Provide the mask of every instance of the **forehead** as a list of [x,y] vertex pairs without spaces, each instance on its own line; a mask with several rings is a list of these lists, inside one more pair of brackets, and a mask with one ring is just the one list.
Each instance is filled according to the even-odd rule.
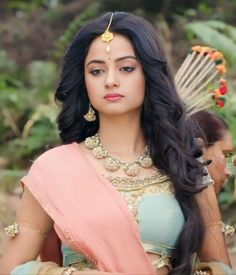
[[107,43],[103,42],[100,37],[100,36],[93,40],[90,46],[88,53],[86,57],[85,62],[90,60],[91,59],[100,59],[105,60],[109,58],[112,60],[123,56],[129,55],[136,56],[135,53],[133,46],[130,40],[126,37],[122,35],[118,34],[114,34],[114,36],[113,40],[109,42],[111,48],[110,53],[107,53],[105,49],[107,47]]
[[221,140],[217,142],[219,143],[218,144],[222,151],[223,150],[232,150],[233,148],[233,143],[231,134],[228,132],[226,132],[223,136]]

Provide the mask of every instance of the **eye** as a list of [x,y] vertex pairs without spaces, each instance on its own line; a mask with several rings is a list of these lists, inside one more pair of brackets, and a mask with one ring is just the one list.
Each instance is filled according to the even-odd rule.
[[230,152],[226,154],[225,157],[226,159],[230,160],[232,157],[232,152]]
[[135,67],[125,66],[123,67],[119,70],[126,72],[131,72],[135,70]]
[[102,73],[103,73],[103,70],[101,69],[94,69],[90,71],[91,74],[95,76],[97,76]]

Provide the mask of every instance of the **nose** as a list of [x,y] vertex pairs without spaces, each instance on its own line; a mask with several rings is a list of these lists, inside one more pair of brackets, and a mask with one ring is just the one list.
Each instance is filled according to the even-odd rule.
[[120,85],[116,75],[116,73],[114,69],[110,69],[107,74],[107,76],[105,80],[105,88],[116,88],[120,86],[118,85]]
[[231,174],[229,170],[227,169],[229,168],[225,168],[225,175],[228,179],[229,178]]

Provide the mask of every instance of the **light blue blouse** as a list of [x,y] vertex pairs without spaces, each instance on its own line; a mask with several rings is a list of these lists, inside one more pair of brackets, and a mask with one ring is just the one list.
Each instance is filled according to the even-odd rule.
[[[171,257],[173,253],[180,234],[182,230],[184,223],[184,216],[178,202],[174,196],[163,193],[155,193],[153,194],[145,194],[143,198],[138,207],[138,222],[140,229],[142,243],[144,248],[146,252],[150,252]],[[62,248],[63,260],[63,265],[71,264],[82,261],[85,257],[83,255],[76,253],[72,251],[67,247],[63,243]]]
[[175,197],[166,194],[160,193],[151,194],[145,195],[139,206],[139,211],[138,218],[141,235],[142,242],[145,249],[148,252],[156,253],[161,255],[172,256],[173,253],[180,234],[184,225],[184,216],[179,204]]

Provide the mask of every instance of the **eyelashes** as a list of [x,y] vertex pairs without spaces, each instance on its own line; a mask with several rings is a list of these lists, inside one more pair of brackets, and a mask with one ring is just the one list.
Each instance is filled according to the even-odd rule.
[[90,73],[91,74],[94,76],[98,76],[99,75],[103,72],[105,72],[103,70],[99,69],[93,69],[95,70],[91,70]]
[[[120,68],[119,71],[127,73],[129,73],[133,72],[136,68],[132,66],[124,66]],[[104,73],[105,71],[105,70],[97,68],[98,69],[94,69],[88,72],[94,76],[98,76]]]
[[135,67],[127,66],[125,66],[123,67],[119,70],[127,72],[131,72],[135,70]]

